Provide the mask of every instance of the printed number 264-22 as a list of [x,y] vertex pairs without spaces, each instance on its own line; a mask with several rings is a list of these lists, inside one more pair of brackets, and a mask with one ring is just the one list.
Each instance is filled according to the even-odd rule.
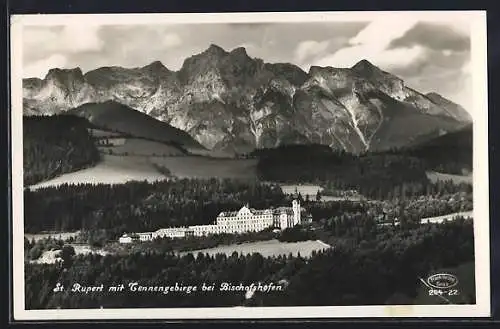
[[432,289],[430,290],[429,291],[429,295],[432,296],[452,296],[459,295],[459,294],[458,290],[454,289],[446,290],[442,290]]

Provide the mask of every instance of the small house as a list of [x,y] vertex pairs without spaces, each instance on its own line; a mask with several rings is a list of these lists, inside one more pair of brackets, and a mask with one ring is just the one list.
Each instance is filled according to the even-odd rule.
[[128,236],[127,234],[123,234],[119,239],[119,243],[123,244],[127,244],[132,243],[132,237]]

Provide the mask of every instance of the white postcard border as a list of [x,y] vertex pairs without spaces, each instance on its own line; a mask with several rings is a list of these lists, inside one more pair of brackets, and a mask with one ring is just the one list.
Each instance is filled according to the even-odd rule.
[[[20,15],[11,17],[11,105],[12,186],[13,270],[13,315],[15,321],[36,320],[80,320],[93,319],[97,320],[172,319],[220,319],[333,318],[428,317],[490,317],[490,258],[488,152],[486,19],[486,11],[438,11],[368,12],[253,13],[209,14],[96,14],[74,15]],[[377,306],[267,307],[191,308],[149,309],[113,309],[45,310],[25,310],[24,253],[23,177],[22,88],[22,46],[23,26],[82,24],[122,25],[141,24],[174,24],[248,22],[314,22],[337,21],[370,21],[376,18],[394,19],[417,18],[424,21],[450,21],[465,20],[471,22],[471,63],[473,87],[473,100],[475,117],[473,123],[474,167],[473,174],[475,270],[476,284],[476,305],[429,305]]]

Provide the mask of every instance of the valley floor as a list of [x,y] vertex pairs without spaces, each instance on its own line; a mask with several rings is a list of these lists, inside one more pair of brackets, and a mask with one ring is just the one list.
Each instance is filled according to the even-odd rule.
[[229,256],[235,252],[239,254],[247,254],[258,253],[265,257],[280,256],[278,255],[287,256],[291,254],[296,257],[299,253],[303,257],[310,257],[313,251],[325,250],[332,247],[327,244],[319,240],[313,241],[287,242],[281,242],[277,240],[265,241],[253,242],[229,245],[220,246],[213,248],[190,251],[182,252],[180,255],[190,253],[196,255],[201,252],[205,254],[207,253],[212,256],[219,253],[223,253]]

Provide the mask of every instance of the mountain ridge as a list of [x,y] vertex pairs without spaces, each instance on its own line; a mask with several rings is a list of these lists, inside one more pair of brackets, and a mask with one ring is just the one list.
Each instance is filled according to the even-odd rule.
[[[435,130],[454,131],[470,121],[468,114],[462,107],[442,97],[424,95],[406,86],[403,80],[382,70],[366,60],[362,60],[350,68],[340,68],[312,66],[307,73],[292,63],[266,63],[262,60],[248,56],[245,48],[240,47],[227,51],[213,43],[205,51],[186,58],[178,71],[171,71],[159,61],[137,68],[103,67],[83,73],[81,69],[50,69],[44,79],[31,78],[23,80],[23,102],[25,115],[61,113],[86,103],[100,103],[111,100],[128,106],[186,132],[207,149],[245,153],[255,149],[295,143],[319,143],[354,153],[405,145],[420,136]],[[401,125],[413,126],[407,133]]]
[[113,101],[106,101],[102,103],[86,103],[78,107],[69,110],[65,113],[87,119],[90,123],[96,125],[97,127],[109,129],[136,137],[177,145],[188,150],[204,150],[203,146],[194,140],[185,132],[155,119],[129,107],[120,103]]

